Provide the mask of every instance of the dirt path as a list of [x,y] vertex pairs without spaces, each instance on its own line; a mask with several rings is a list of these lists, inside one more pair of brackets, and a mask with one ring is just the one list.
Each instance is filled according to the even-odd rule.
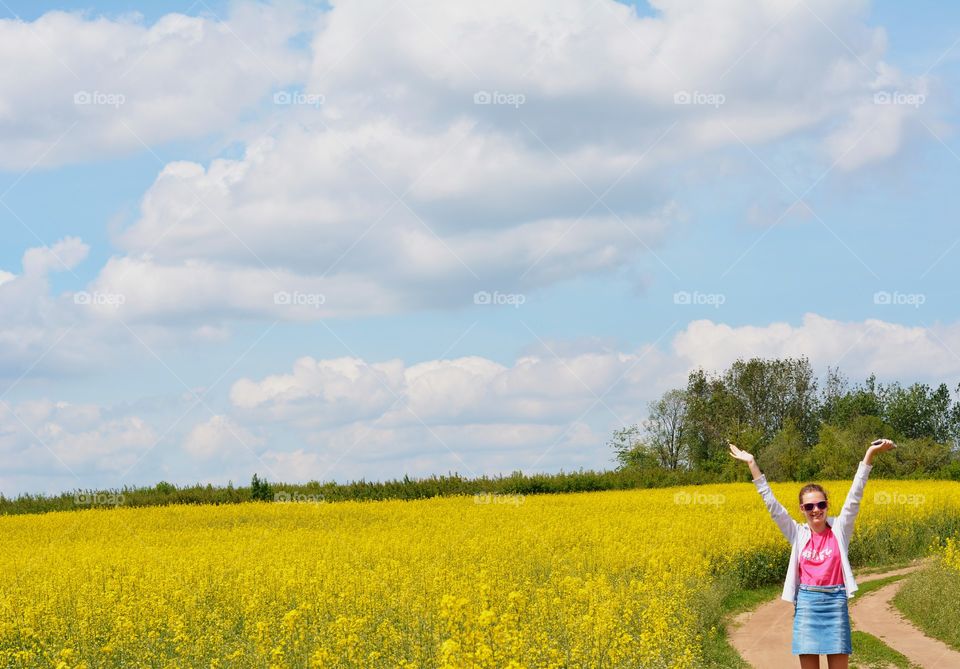
[[869,593],[850,607],[851,619],[857,629],[874,635],[924,669],[954,669],[960,667],[960,653],[952,649],[941,641],[926,636],[901,615],[891,601],[904,582],[898,581],[876,591]]
[[[734,618],[728,628],[730,643],[749,664],[757,669],[786,669],[799,666],[799,658],[791,653],[793,618],[794,607],[792,603],[780,599],[778,594],[777,598],[760,606],[752,611],[741,613]],[[922,565],[913,565],[904,568],[871,574],[855,575],[858,584],[895,575],[906,574],[918,569]],[[850,601],[851,616],[855,615],[853,602],[859,603],[859,599],[856,595]],[[954,663],[950,667],[960,667],[960,664]],[[870,594],[864,596],[864,602],[870,597]],[[870,631],[859,626],[859,618],[857,628]]]

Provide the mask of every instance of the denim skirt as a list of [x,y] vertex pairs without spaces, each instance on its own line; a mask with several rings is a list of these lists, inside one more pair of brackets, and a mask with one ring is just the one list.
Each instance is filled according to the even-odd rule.
[[792,647],[792,654],[852,654],[851,632],[846,591],[844,585],[820,586],[800,584],[795,605]]

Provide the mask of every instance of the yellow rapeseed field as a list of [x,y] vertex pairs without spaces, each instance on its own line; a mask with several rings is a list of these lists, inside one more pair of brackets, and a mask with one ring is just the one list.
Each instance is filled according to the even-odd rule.
[[[438,498],[413,502],[253,503],[240,505],[102,509],[0,518],[0,667],[389,667],[393,668],[700,667],[703,662],[703,627],[697,599],[721,573],[783,573],[774,560],[788,549],[751,483],[694,487],[554,495]],[[956,530],[960,511],[960,483],[869,481],[851,554],[860,563],[930,550],[930,528]],[[800,484],[773,484],[779,499],[792,510]],[[825,482],[838,511],[850,482]]]

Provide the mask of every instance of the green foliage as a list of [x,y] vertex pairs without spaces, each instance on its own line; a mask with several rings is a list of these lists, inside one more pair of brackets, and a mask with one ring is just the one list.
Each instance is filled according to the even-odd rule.
[[273,490],[269,483],[263,479],[259,479],[257,474],[255,473],[252,478],[250,492],[250,499],[256,501],[273,501]]
[[[347,483],[323,482],[314,481],[294,484],[268,483],[257,477],[259,495],[263,498],[264,486],[294,495],[304,495],[330,502],[345,501],[377,501],[391,499],[415,500],[441,496],[472,495],[481,493],[510,494],[570,493],[591,491],[697,485],[721,482],[721,477],[701,471],[676,470],[670,471],[652,466],[644,468],[625,468],[604,471],[584,470],[551,474],[526,474],[516,471],[506,476],[467,478],[456,473],[420,478],[405,476],[401,479],[376,482],[362,480]],[[228,504],[248,502],[253,498],[253,487],[234,488],[231,482],[226,488],[209,485],[175,486],[168,493],[158,492],[158,486],[138,487],[125,487],[119,490],[90,491],[91,494],[106,495],[123,493],[123,507],[161,506],[172,504]],[[0,515],[75,510],[86,507],[76,505],[74,492],[54,496],[36,495],[22,495],[13,499],[0,497]],[[274,499],[271,491],[265,499]]]
[[917,383],[907,386],[878,384],[874,375],[852,389],[838,369],[829,369],[823,391],[819,395],[808,359],[738,360],[720,374],[697,369],[689,374],[686,388],[668,390],[652,407],[643,438],[637,425],[617,432],[618,438],[633,437],[632,448],[617,450],[622,467],[650,467],[650,454],[657,456],[658,464],[670,468],[680,464],[727,481],[745,480],[750,474],[727,454],[728,440],[754,455],[769,480],[809,480],[819,478],[846,478],[855,470],[869,443],[882,436],[894,439],[900,448],[875,461],[875,477],[940,477],[960,480],[960,401],[953,402],[946,384],[935,387]]
[[766,360],[754,358],[746,361],[738,360],[721,374],[708,374],[701,368],[690,373],[685,393],[687,410],[684,422],[684,438],[686,450],[693,465],[713,472],[724,467],[728,441],[740,439],[740,445],[747,449],[748,443],[741,438],[749,434],[750,446],[759,454],[786,425],[788,420],[792,422],[804,445],[813,445],[819,425],[819,407],[816,391],[817,385],[807,358]]
[[960,602],[960,572],[945,565],[936,563],[930,568],[918,571],[910,575],[901,589],[893,598],[893,605],[926,634],[942,641],[955,648],[960,650],[960,609],[956,606],[945,606],[944,602]]
[[870,416],[881,417],[883,412],[882,400],[877,393],[877,386],[875,376],[871,375],[863,386],[858,386],[850,391],[848,382],[838,369],[829,369],[827,377],[827,382],[820,400],[820,415],[821,421],[842,428],[847,427],[854,419],[864,416]]
[[757,462],[769,480],[789,480],[793,481],[810,478],[813,474],[815,468],[810,458],[810,452],[804,442],[803,436],[797,428],[792,418],[788,418],[785,426],[775,435],[771,444],[764,449]]
[[649,419],[644,423],[647,447],[651,453],[655,455],[659,466],[669,469],[676,469],[689,466],[690,460],[684,440],[684,433],[687,408],[687,393],[683,390],[675,389],[665,393],[660,400],[650,403]]
[[621,467],[640,469],[656,468],[658,464],[656,456],[641,440],[641,428],[637,425],[633,425],[615,431],[607,445],[614,450],[615,456]]
[[740,588],[755,588],[765,585],[781,583],[789,565],[790,549],[789,545],[783,544],[760,550],[752,550],[737,556],[733,564],[733,570]]
[[942,384],[935,390],[925,384],[916,383],[905,389],[895,383],[882,389],[881,394],[883,400],[885,421],[899,434],[906,438],[917,439],[927,437],[938,442],[946,442],[952,437],[950,392],[946,384]]

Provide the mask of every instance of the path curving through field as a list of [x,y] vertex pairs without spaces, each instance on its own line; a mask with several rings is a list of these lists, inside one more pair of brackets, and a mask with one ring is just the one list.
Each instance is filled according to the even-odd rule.
[[[860,597],[856,595],[850,602],[850,614],[854,629],[876,636],[923,668],[960,667],[960,654],[940,642],[926,636],[893,609],[890,599],[902,584],[901,580]],[[739,614],[732,621],[728,628],[730,643],[754,669],[786,669],[799,666],[798,656],[791,654],[793,615],[793,604],[777,597],[753,610]],[[921,568],[922,563],[903,568],[857,576],[858,584],[897,575],[904,575]]]
[[894,606],[891,600],[905,582],[900,580],[869,593],[850,608],[850,615],[855,628],[877,637],[918,665],[927,669],[955,669],[960,667],[960,653],[939,640],[926,636],[902,615]]

